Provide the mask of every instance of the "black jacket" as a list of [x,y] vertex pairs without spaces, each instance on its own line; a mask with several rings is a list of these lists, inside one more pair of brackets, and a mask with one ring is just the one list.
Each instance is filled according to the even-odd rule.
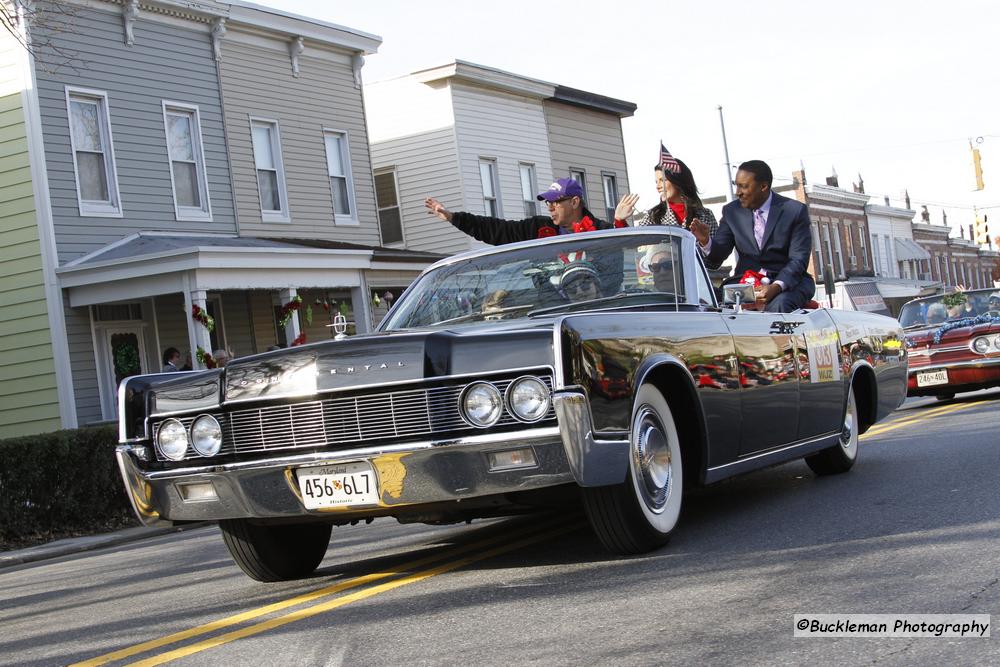
[[[509,220],[477,215],[465,212],[454,212],[452,216],[451,224],[461,231],[483,242],[493,245],[498,245],[558,235],[558,230],[551,218],[544,216],[534,216],[521,220]],[[610,229],[614,225],[590,216],[597,230]],[[549,231],[540,231],[546,227]]]

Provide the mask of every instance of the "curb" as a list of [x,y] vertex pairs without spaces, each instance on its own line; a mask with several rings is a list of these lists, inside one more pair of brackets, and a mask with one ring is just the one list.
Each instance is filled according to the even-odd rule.
[[62,539],[50,543],[18,550],[0,552],[0,569],[41,561],[103,548],[122,545],[150,538],[212,525],[212,522],[198,522],[178,526],[164,527],[134,527],[111,533]]

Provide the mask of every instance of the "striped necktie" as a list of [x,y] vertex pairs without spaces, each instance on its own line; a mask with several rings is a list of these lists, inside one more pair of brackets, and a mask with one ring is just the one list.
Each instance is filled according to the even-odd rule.
[[762,211],[761,209],[755,209],[753,213],[754,223],[754,235],[759,249],[762,249],[763,240],[765,228],[765,222]]

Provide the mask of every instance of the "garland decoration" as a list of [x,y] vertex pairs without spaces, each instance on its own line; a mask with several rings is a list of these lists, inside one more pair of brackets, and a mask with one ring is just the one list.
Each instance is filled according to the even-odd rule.
[[216,368],[218,364],[214,357],[199,346],[196,351],[196,358],[199,363],[210,369]]
[[1000,317],[992,316],[987,313],[976,317],[966,318],[942,324],[935,332],[933,338],[933,344],[939,344],[944,334],[955,329],[983,324],[995,324],[1000,325]]
[[292,313],[300,309],[303,302],[301,296],[296,295],[287,303],[282,306],[279,312],[279,325],[283,327],[287,325],[291,318]]
[[205,310],[196,304],[193,304],[191,315],[192,319],[202,324],[210,332],[214,331],[215,325],[214,318]]
[[301,332],[292,342],[291,345],[292,347],[302,345],[307,342],[307,337],[305,332]]

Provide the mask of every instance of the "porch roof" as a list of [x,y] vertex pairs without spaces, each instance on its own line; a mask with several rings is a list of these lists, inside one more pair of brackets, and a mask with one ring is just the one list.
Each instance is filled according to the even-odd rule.
[[361,271],[420,271],[444,256],[430,253],[312,239],[247,237],[220,235],[180,235],[168,233],[140,232],[110,244],[56,269],[60,286],[68,290],[71,306],[79,306],[152,296],[188,290],[277,289],[292,287],[358,287],[362,282]]

